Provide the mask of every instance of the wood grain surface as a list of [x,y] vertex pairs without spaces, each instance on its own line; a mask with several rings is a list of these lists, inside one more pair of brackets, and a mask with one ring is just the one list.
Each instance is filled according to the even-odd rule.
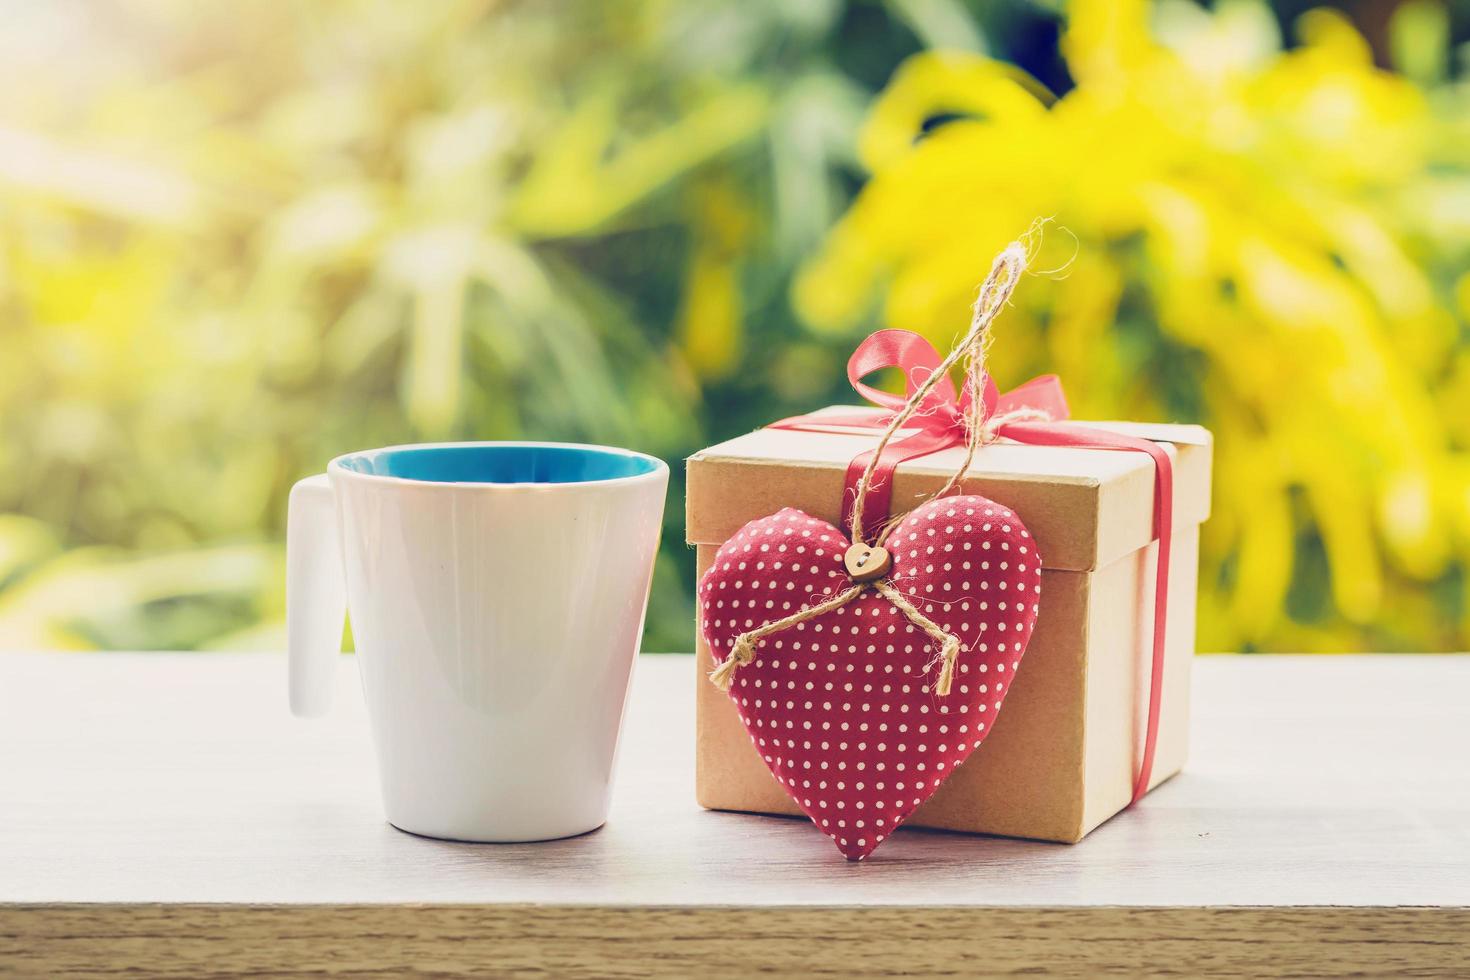
[[641,978],[646,977],[986,977],[1022,974],[1046,976],[1264,977],[1465,976],[1464,936],[1470,932],[1470,911],[1445,909],[1077,908],[1036,910],[965,907],[835,909],[807,907],[755,909],[711,906],[555,907],[517,904],[494,909],[462,905],[285,907],[281,906],[27,906],[8,909],[0,918],[0,964],[10,976],[210,978],[236,976],[464,976]]
[[326,722],[296,722],[285,713],[283,659],[276,655],[0,655],[0,975],[17,976],[399,975],[655,976],[722,975],[991,975],[1019,971],[1063,975],[1470,975],[1470,657],[1203,658],[1196,664],[1193,756],[1184,773],[1074,847],[921,831],[900,831],[866,864],[851,867],[801,821],[700,811],[692,799],[690,657],[647,657],[639,664],[610,824],[592,835],[543,845],[464,845],[414,838],[383,823],[354,667],[343,658],[337,712]]

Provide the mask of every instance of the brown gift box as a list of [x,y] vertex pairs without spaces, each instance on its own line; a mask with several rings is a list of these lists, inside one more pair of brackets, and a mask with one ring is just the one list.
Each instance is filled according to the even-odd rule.
[[[979,451],[961,491],[988,496],[1021,514],[1044,559],[1040,613],[1022,664],[989,738],[909,819],[908,825],[1075,843],[1128,804],[1141,755],[1148,699],[1157,543],[1152,541],[1154,464],[1145,453],[996,443]],[[790,506],[838,526],[848,461],[877,443],[876,432],[835,427],[819,432],[764,428],[699,452],[687,460],[687,535],[702,575],[722,543],[748,522]],[[1174,516],[1162,706],[1150,789],[1181,770],[1187,751],[1189,676],[1194,646],[1199,524],[1209,516],[1212,435],[1199,426],[1120,423],[1086,423],[1160,442],[1174,459]],[[706,808],[792,815],[801,814],[757,755],[727,696],[707,681],[711,655],[698,631],[696,786],[698,802]],[[940,488],[963,460],[957,447],[903,463],[894,474],[892,513],[900,515]]]

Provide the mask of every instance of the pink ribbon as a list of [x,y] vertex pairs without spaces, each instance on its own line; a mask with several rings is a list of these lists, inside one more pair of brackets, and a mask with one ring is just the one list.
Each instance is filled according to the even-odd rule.
[[[1004,422],[995,434],[1022,444],[1076,447],[1147,453],[1155,464],[1154,533],[1159,542],[1156,581],[1149,701],[1143,753],[1130,804],[1135,803],[1148,791],[1155,756],[1162,691],[1173,500],[1172,460],[1165,449],[1153,441],[1067,422],[1069,412],[1059,378],[1046,374],[1002,395],[987,375],[981,396],[986,419],[1028,409],[1045,414],[1048,419]],[[925,338],[908,330],[887,329],[873,333],[860,344],[848,361],[848,379],[856,391],[880,409],[796,416],[773,423],[770,428],[815,432],[833,426],[882,430],[940,364],[941,356]],[[891,440],[878,460],[864,505],[874,524],[887,517],[890,508],[893,473],[901,462],[967,443],[966,419],[974,394],[968,379],[958,395],[950,378],[941,379],[905,428],[914,430],[902,439]],[[842,521],[850,534],[857,485],[872,456],[871,449],[854,457],[846,471]],[[861,379],[880,369],[900,367],[906,379],[906,395],[895,395],[866,385]]]

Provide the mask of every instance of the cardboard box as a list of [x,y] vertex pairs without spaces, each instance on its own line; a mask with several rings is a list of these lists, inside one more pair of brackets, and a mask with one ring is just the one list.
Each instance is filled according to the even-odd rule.
[[[1000,443],[979,451],[962,491],[981,494],[1017,510],[1034,537],[1043,560],[1041,609],[1025,658],[990,735],[978,750],[908,821],[908,825],[1075,843],[1128,804],[1141,753],[1147,707],[1157,543],[1152,540],[1154,465],[1144,453]],[[826,432],[762,429],[699,452],[687,460],[687,535],[702,575],[722,543],[748,522],[789,506],[839,526],[845,469],[852,457],[876,444],[875,432],[834,427]],[[1167,448],[1175,462],[1174,521],[1162,710],[1151,788],[1178,772],[1186,759],[1191,660],[1194,650],[1199,525],[1209,513],[1212,437],[1199,426],[1086,423],[1154,440]],[[800,812],[756,754],[730,700],[705,679],[713,662],[698,630],[696,785],[698,802],[706,808],[793,815]],[[892,512],[902,514],[939,488],[962,461],[962,449],[952,449],[901,464],[894,476]]]

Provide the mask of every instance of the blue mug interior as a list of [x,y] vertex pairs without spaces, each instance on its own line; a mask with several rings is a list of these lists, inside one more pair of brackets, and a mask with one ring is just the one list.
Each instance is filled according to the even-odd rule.
[[611,449],[571,445],[502,443],[413,446],[366,451],[342,457],[337,462],[342,468],[355,473],[433,483],[544,484],[565,484],[615,480],[653,473],[660,464],[652,458]]

